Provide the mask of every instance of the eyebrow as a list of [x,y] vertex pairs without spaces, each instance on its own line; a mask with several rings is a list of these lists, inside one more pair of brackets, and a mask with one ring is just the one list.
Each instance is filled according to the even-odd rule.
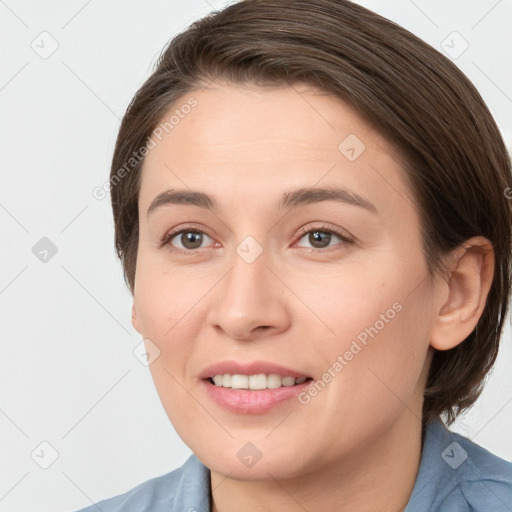
[[[342,188],[331,186],[333,187],[311,188],[301,188],[284,194],[276,206],[277,210],[294,208],[303,205],[317,203],[325,201],[334,201],[360,207],[374,213],[378,213],[377,208],[367,199],[357,194]],[[190,190],[178,190],[168,189],[155,197],[152,201],[145,216],[149,216],[163,206],[172,204],[181,205],[191,205],[218,212],[218,206],[216,200],[212,196],[202,192]]]

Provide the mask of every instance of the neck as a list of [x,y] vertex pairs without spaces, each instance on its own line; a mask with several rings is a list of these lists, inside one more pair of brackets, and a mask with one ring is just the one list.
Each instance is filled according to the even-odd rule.
[[267,480],[246,481],[232,479],[211,470],[212,512],[253,512],[278,510],[282,512],[295,512],[307,510],[321,510],[325,512],[368,512],[378,510],[382,512],[399,512],[404,510],[414,487],[421,457],[422,441],[422,422],[407,409],[400,418],[382,435],[376,436],[362,448],[328,466],[323,466],[317,471],[284,480],[271,479]]

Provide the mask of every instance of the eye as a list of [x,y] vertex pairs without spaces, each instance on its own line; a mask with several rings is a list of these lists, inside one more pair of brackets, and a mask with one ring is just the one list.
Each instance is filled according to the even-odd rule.
[[[170,251],[185,254],[194,254],[199,249],[207,247],[207,239],[214,241],[208,234],[201,230],[193,227],[179,229],[165,235],[160,242],[161,249],[166,246]],[[327,252],[322,250],[334,245],[350,245],[356,243],[353,239],[332,226],[325,225],[309,229],[305,228],[299,231],[300,236],[299,240],[306,239],[311,245],[310,249],[314,252]],[[343,243],[331,244],[337,239]]]
[[180,252],[185,254],[192,252],[205,246],[204,242],[208,239],[212,240],[205,232],[197,229],[189,228],[178,230],[165,235],[161,242],[160,247],[168,246],[170,250]]
[[353,244],[354,240],[331,226],[321,226],[307,230],[301,230],[301,236],[300,240],[307,237],[307,242],[311,244],[313,249],[323,249],[329,247],[330,243],[336,238],[340,240],[345,244]]

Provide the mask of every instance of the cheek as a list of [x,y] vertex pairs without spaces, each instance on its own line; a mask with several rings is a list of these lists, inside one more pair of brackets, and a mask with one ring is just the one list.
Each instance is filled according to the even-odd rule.
[[151,373],[160,396],[166,395],[166,402],[184,393],[181,384],[188,388],[187,362],[192,358],[196,345],[195,341],[201,337],[200,331],[204,324],[203,320],[208,302],[207,297],[208,291],[214,284],[212,276],[173,271],[160,263],[149,257],[142,252],[143,257],[139,259],[134,299],[142,336],[152,341],[158,347],[160,354],[150,366]]
[[170,343],[181,338],[174,335],[183,330],[186,325],[189,329],[193,324],[191,320],[196,313],[195,308],[201,301],[202,297],[206,294],[211,277],[178,270],[162,263],[162,255],[151,255],[140,249],[138,258],[134,298],[138,317],[144,336],[151,339],[160,346],[163,342]]
[[[432,310],[432,295],[420,266],[405,272],[398,271],[399,265],[394,265],[381,272],[373,271],[347,274],[341,279],[324,280],[313,283],[303,291],[310,300],[309,305],[329,328],[332,334],[318,347],[327,372],[329,368],[337,376],[333,379],[332,392],[325,393],[325,400],[334,402],[324,410],[360,411],[372,417],[372,412],[403,407],[403,403],[411,400],[422,372],[428,349],[428,335],[431,318],[428,312]],[[411,283],[423,283],[414,288]]]

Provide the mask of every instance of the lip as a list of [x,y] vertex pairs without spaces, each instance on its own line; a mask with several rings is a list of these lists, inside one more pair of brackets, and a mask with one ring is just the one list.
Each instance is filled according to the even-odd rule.
[[[206,368],[199,374],[201,386],[205,393],[214,403],[231,412],[247,414],[262,414],[298,396],[303,390],[313,382],[312,377],[299,371],[269,362],[261,361],[255,361],[248,363],[244,363],[232,361],[221,361]],[[259,390],[238,389],[224,388],[211,383],[209,379],[214,376],[227,373],[232,374],[248,375],[265,374],[276,374],[283,377],[288,376],[296,378],[304,377],[309,378],[304,383],[291,386],[282,386],[278,388]]]
[[311,376],[289,368],[269,362],[263,361],[256,361],[245,363],[234,361],[222,361],[206,367],[199,375],[199,378],[204,380],[216,376],[214,375],[229,374],[251,375],[262,374],[276,374],[284,377],[288,376],[296,378],[307,377],[311,377]]
[[[303,383],[292,386],[283,386],[274,389],[254,390],[224,388],[211,383],[209,380],[201,380],[200,383],[205,393],[212,401],[230,412],[248,414],[262,414],[298,396],[308,386],[314,381],[309,379]],[[298,399],[296,406],[300,405]]]

